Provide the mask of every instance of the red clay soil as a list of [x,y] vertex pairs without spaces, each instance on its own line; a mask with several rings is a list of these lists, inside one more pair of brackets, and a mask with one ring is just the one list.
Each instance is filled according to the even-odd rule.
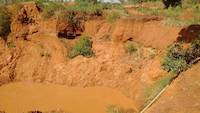
[[[133,40],[146,46],[148,46],[159,49],[163,49],[167,47],[168,45],[177,40],[177,38],[181,29],[180,27],[172,27],[164,26],[160,20],[160,19],[156,17],[142,16],[144,17],[132,18],[127,18],[121,19],[116,22],[112,24],[107,23],[101,21],[101,22],[93,23],[87,24],[86,31],[89,31],[89,29],[95,30],[97,32],[96,33],[95,37],[100,38],[104,37],[108,35],[111,37],[114,42],[126,42],[129,40]],[[93,34],[95,33],[90,34],[93,35]]]
[[200,111],[200,100],[199,102],[200,94],[200,71],[200,63],[197,64],[192,67],[192,68],[180,75],[179,76],[170,86],[166,91],[160,98],[157,102],[150,107],[146,113],[199,113]]
[[[68,86],[79,86],[83,87],[102,86],[116,89],[120,91],[125,95],[131,98],[136,104],[137,111],[144,104],[145,100],[144,89],[147,85],[151,84],[158,78],[167,74],[162,69],[160,63],[162,57],[163,49],[177,39],[180,28],[163,26],[160,20],[158,20],[153,17],[143,17],[138,19],[134,17],[129,19],[123,18],[112,24],[108,23],[104,20],[90,20],[86,22],[84,34],[90,35],[93,42],[93,51],[95,52],[95,56],[91,58],[87,58],[80,56],[70,60],[67,56],[68,50],[67,48],[71,46],[71,43],[76,41],[78,37],[74,40],[67,40],[65,45],[57,36],[56,31],[56,19],[51,19],[46,22],[41,21],[37,19],[34,24],[22,25],[17,20],[12,23],[12,32],[8,38],[8,40],[17,46],[14,48],[9,48],[4,45],[6,44],[1,43],[0,56],[0,85],[14,81],[29,81],[50,84],[48,83],[60,84]],[[134,41],[140,43],[140,45],[137,52],[132,55],[128,55],[125,51],[124,46],[127,41]],[[37,32],[30,32],[32,27],[37,27],[40,26]],[[151,58],[152,49],[156,48],[154,53],[155,57]],[[28,31],[24,33],[22,29],[27,29]],[[22,37],[18,35],[22,30]],[[24,41],[23,34],[27,36]],[[30,13],[31,16],[34,13]],[[35,17],[41,17],[39,15]],[[19,25],[19,29],[17,29]]]

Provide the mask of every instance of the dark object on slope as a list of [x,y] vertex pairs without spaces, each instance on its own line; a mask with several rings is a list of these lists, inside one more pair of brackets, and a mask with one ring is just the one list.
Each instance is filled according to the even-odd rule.
[[182,41],[186,43],[189,43],[198,38],[200,34],[200,24],[195,24],[191,25],[187,27],[182,29],[179,33],[180,36],[178,37],[177,41]]
[[10,32],[11,18],[8,11],[7,12],[7,8],[0,6],[0,36],[3,37],[7,36]]
[[162,0],[162,1],[165,6],[165,8],[169,8],[170,6],[173,7],[181,6],[182,4],[182,0]]

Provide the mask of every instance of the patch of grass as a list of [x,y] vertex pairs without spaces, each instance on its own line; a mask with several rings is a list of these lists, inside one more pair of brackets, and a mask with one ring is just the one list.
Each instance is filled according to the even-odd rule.
[[133,4],[145,2],[153,2],[162,1],[160,0],[128,0],[128,3],[131,4],[132,3]]
[[120,14],[117,12],[113,12],[109,13],[106,17],[106,20],[109,22],[114,22],[120,18]]
[[46,19],[47,19],[55,15],[56,12],[61,11],[66,9],[66,8],[62,3],[50,1],[41,0],[37,0],[36,3],[37,6],[41,9],[43,13],[43,17]]
[[138,45],[136,43],[132,42],[127,42],[125,46],[125,51],[126,53],[131,54],[137,51],[138,49]]
[[101,16],[102,14],[102,10],[106,8],[109,8],[107,5],[101,4],[100,3],[94,4],[90,2],[84,1],[80,1],[74,6],[68,6],[67,9],[69,11],[79,12],[84,14],[91,15]]
[[4,5],[9,5],[18,4],[22,2],[35,1],[33,0],[0,0],[0,6],[1,4]]
[[8,42],[7,44],[8,48],[15,48],[16,46],[17,45],[13,42]]
[[79,55],[81,55],[85,57],[90,57],[95,54],[94,53],[92,50],[92,40],[91,42],[90,37],[86,36],[82,36],[71,51],[68,53],[68,57],[70,58],[74,58]]
[[132,109],[125,109],[119,106],[115,105],[111,105],[107,107],[107,113],[134,113],[136,112]]
[[9,13],[5,7],[0,7],[0,36],[5,37],[3,36],[7,36],[10,32],[11,19]]
[[157,93],[161,93],[159,92],[164,88],[169,84],[170,84],[171,80],[174,78],[174,74],[170,74],[168,75],[163,77],[156,81],[153,85],[149,86],[146,87],[144,93],[145,93],[146,101],[144,106],[145,106],[153,99],[159,94]]
[[[172,26],[183,26],[193,24],[199,24],[200,22],[200,14],[199,16],[200,9],[200,5],[198,4],[186,4],[188,5],[183,5],[182,9],[181,7],[174,7],[176,8],[169,7],[168,9],[160,8],[149,8],[143,7],[137,8],[137,11],[145,14],[150,15],[160,16],[166,18],[163,20],[163,24],[165,25]],[[194,16],[193,15],[192,19],[182,19],[181,15],[185,13],[187,11],[191,11],[190,14],[191,12]]]

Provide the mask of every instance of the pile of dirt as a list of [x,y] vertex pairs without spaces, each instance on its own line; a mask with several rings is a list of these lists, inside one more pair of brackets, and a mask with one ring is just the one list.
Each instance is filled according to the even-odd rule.
[[187,27],[182,29],[179,33],[180,36],[178,37],[177,41],[183,41],[187,43],[190,43],[197,38],[200,33],[200,25],[198,24],[193,24],[195,25],[191,25]]

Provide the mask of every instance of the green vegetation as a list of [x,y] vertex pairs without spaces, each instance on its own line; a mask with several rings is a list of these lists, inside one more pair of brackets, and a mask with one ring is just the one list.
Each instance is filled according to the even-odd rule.
[[8,42],[7,45],[8,48],[15,48],[16,46],[17,45],[13,42]]
[[175,43],[171,45],[168,50],[167,54],[164,59],[162,66],[163,66],[165,70],[178,74],[179,73],[186,70],[188,67],[188,65],[185,59],[185,51],[182,46],[181,43]]
[[198,38],[191,43],[190,47],[189,47],[186,49],[185,50],[180,42],[175,43],[170,46],[164,59],[162,65],[164,69],[165,70],[166,70],[173,73],[178,74],[183,71],[187,70],[187,69],[196,59],[200,57],[200,35]]
[[67,7],[67,10],[70,11],[78,12],[89,15],[94,15],[101,16],[102,14],[102,10],[108,8],[108,5],[100,4],[101,3],[94,4],[91,2],[81,1],[77,1],[77,4],[75,6],[71,6]]
[[138,45],[136,43],[132,42],[127,42],[127,44],[125,46],[125,52],[129,54],[131,54],[137,51],[138,49]]
[[153,99],[159,94],[157,93],[161,93],[159,92],[163,90],[162,89],[166,87],[168,85],[169,85],[172,80],[175,76],[172,74],[168,74],[170,75],[167,75],[163,77],[156,81],[153,85],[149,86],[146,87],[144,92],[146,97],[146,101],[144,106],[145,106]]
[[[200,14],[199,16],[200,8],[200,4],[195,4],[188,2],[184,1],[182,7],[178,7],[174,8],[170,7],[168,9],[160,8],[155,8],[141,7],[137,8],[137,12],[138,11],[145,14],[151,15],[160,16],[165,18],[163,22],[164,25],[173,26],[183,26],[193,24],[200,24]],[[190,17],[186,19],[184,15],[187,15],[187,18],[188,14],[186,13],[189,13],[191,17]]]
[[134,113],[134,110],[132,109],[125,109],[119,106],[115,105],[111,105],[107,107],[107,113]]
[[86,36],[82,36],[71,51],[69,52],[68,56],[69,58],[73,58],[79,55],[81,55],[85,57],[90,57],[95,54],[94,53],[92,50],[92,41],[90,41],[90,37]]
[[6,8],[4,7],[0,7],[0,36],[2,36],[3,37],[8,35],[10,31],[10,29],[11,19],[9,14]]
[[42,10],[44,18],[49,18],[56,14],[56,12],[61,11],[66,9],[64,5],[63,4],[58,2],[48,1],[48,2],[44,0],[37,0],[36,3],[37,6]]
[[200,57],[200,35],[199,38],[193,41],[189,48],[187,50],[185,54],[186,62],[191,64],[192,63],[196,63],[194,62],[195,60],[196,59]]
[[117,12],[113,12],[109,13],[106,17],[106,20],[109,22],[114,22],[120,18],[120,14]]
[[160,0],[128,0],[129,5],[131,3],[132,4],[145,2],[153,2],[162,1]]
[[33,1],[35,0],[0,0],[0,5],[3,4],[3,5],[16,4],[23,2]]

